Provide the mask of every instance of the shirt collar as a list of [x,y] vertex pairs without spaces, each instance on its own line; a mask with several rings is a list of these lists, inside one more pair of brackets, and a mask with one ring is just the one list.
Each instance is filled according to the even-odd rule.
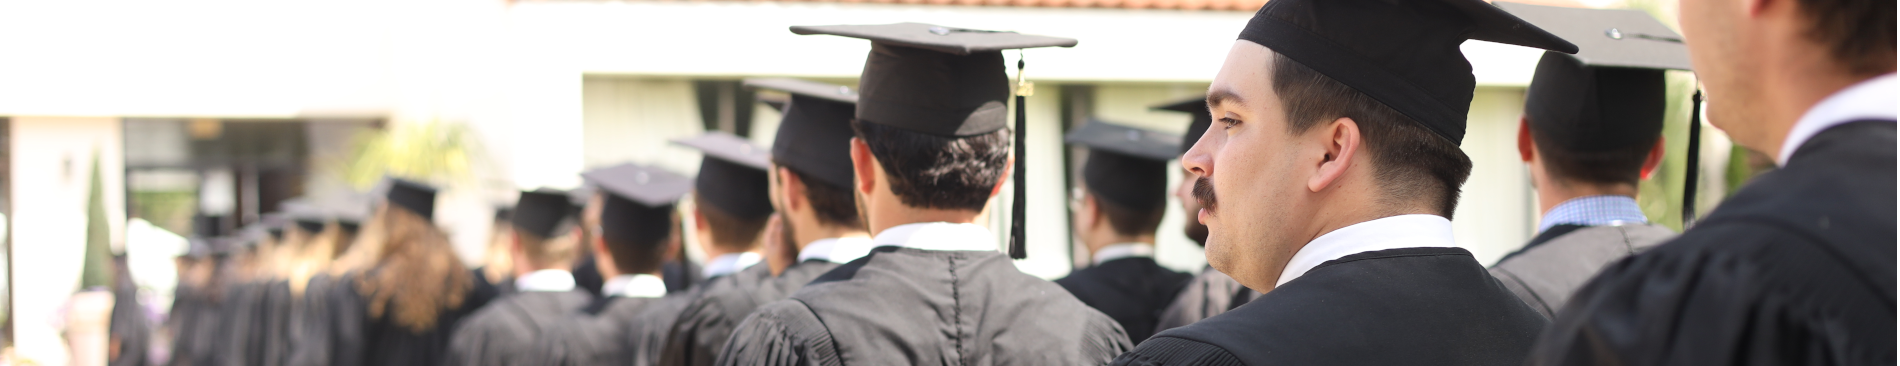
[[965,223],[932,222],[928,223],[914,223],[895,226],[878,233],[873,240],[874,246],[895,246],[926,250],[994,251],[998,249],[995,236],[986,228],[978,225]]
[[1114,244],[1104,247],[1096,251],[1093,256],[1093,263],[1098,265],[1102,263],[1118,259],[1136,257],[1153,258],[1155,249],[1151,244],[1145,243],[1131,243]]
[[843,264],[867,255],[873,246],[871,239],[854,237],[852,238],[829,238],[817,240],[805,245],[798,254],[797,261],[802,262],[809,260],[820,260]]
[[743,252],[741,253],[731,253],[718,256],[707,262],[702,271],[703,278],[711,278],[725,275],[737,272],[760,262],[762,258],[760,254],[752,252]]
[[563,292],[573,290],[576,286],[575,279],[569,271],[552,269],[532,271],[515,279],[516,288],[520,291],[529,292]]
[[1544,214],[1537,231],[1541,233],[1556,225],[1565,224],[1592,226],[1621,225],[1627,223],[1648,223],[1647,219],[1634,198],[1620,195],[1596,195],[1573,198],[1560,203]]
[[1276,287],[1293,280],[1323,263],[1350,255],[1359,253],[1391,249],[1421,247],[1456,247],[1452,227],[1448,219],[1437,215],[1410,214],[1387,217],[1363,222],[1340,228],[1320,236],[1305,245],[1291,258],[1278,279]]
[[664,296],[666,292],[665,283],[660,277],[649,274],[636,274],[634,275],[621,275],[608,279],[603,285],[603,294],[609,296],[639,298],[655,298]]
[[1866,80],[1837,92],[1818,103],[1803,114],[1793,127],[1782,144],[1776,160],[1777,165],[1785,165],[1799,147],[1812,137],[1827,129],[1843,123],[1864,120],[1896,120],[1896,108],[1894,103],[1900,92],[1895,91],[1900,84],[1896,84],[1896,74],[1887,74]]

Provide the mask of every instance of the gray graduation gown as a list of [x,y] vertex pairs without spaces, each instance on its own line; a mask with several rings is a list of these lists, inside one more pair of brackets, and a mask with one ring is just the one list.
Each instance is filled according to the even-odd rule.
[[718,358],[718,365],[906,365],[929,364],[991,365],[1060,365],[1101,364],[1132,348],[1127,335],[1114,320],[1082,303],[1057,284],[1021,273],[1007,256],[997,251],[938,251],[886,246],[827,273],[785,299],[765,305],[739,325]]
[[1673,231],[1659,225],[1647,224],[1577,227],[1549,238],[1539,237],[1520,251],[1502,259],[1489,270],[1504,286],[1542,315],[1549,318],[1567,301],[1572,293],[1609,264],[1654,246],[1676,235]]
[[571,291],[529,291],[519,292],[486,305],[464,320],[451,338],[446,365],[534,365],[532,351],[540,339],[554,332],[564,319],[579,311],[592,300],[592,295],[578,289]]

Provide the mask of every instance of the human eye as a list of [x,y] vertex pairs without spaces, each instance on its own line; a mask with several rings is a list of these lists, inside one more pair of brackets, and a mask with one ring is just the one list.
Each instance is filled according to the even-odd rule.
[[1224,125],[1223,128],[1226,129],[1230,129],[1242,122],[1236,119],[1229,117],[1223,117],[1218,120]]

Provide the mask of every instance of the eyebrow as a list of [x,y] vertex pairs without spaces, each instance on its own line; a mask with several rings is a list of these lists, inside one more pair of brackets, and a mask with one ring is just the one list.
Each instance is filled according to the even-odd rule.
[[1218,106],[1225,102],[1229,102],[1241,105],[1246,105],[1245,100],[1235,93],[1230,90],[1224,89],[1214,89],[1209,91],[1206,98],[1206,102],[1209,107]]

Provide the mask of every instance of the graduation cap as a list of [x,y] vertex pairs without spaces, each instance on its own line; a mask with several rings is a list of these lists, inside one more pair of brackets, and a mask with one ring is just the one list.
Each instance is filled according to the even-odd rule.
[[796,79],[771,78],[767,79],[746,79],[743,84],[749,87],[788,92],[790,96],[777,130],[771,152],[774,160],[817,181],[842,189],[851,187],[854,173],[849,151],[849,140],[855,136],[849,122],[854,116],[858,94],[850,87]]
[[670,234],[671,214],[678,199],[693,189],[693,179],[661,169],[628,163],[582,173],[583,178],[600,189],[604,197],[600,221],[601,236],[615,242],[653,242]]
[[674,143],[696,149],[704,153],[694,185],[704,203],[742,219],[755,219],[767,217],[774,211],[770,201],[767,171],[770,167],[770,154],[767,150],[753,145],[744,138],[721,131],[714,131],[690,138],[670,140]]
[[1577,46],[1480,0],[1273,0],[1261,8],[1243,30],[1238,38],[1259,44],[1358,91],[1407,116],[1457,145],[1465,133],[1466,118],[1475,84],[1470,65],[1459,46],[1471,39],[1575,53]]
[[385,197],[389,204],[406,209],[421,216],[425,220],[433,220],[435,196],[437,192],[437,188],[425,184],[404,179],[392,177],[388,178],[389,184]]
[[[920,23],[898,23],[881,25],[792,26],[791,31],[799,35],[824,34],[872,40],[872,46],[859,81],[860,97],[854,116],[861,122],[878,124],[926,134],[950,137],[970,136],[994,132],[1008,126],[1007,103],[1011,90],[1001,50],[1047,47],[1074,47],[1076,39],[940,26]],[[1025,160],[1017,153],[1013,174],[1015,182],[1009,255],[1019,260],[1026,256],[1023,229],[1025,186]],[[1024,151],[1024,92],[1015,94],[1015,151]],[[1025,63],[1019,58],[1017,65],[1019,78]]]
[[1151,107],[1153,109],[1189,113],[1193,118],[1185,134],[1183,135],[1178,149],[1180,154],[1185,154],[1204,134],[1211,125],[1213,119],[1204,97],[1195,97]]
[[544,239],[554,237],[572,227],[574,223],[574,205],[566,192],[549,189],[521,192],[509,221],[517,229]]
[[1099,121],[1090,121],[1065,136],[1065,142],[1084,145],[1091,149],[1083,168],[1083,177],[1089,191],[1099,198],[1120,206],[1139,211],[1151,210],[1162,206],[1166,201],[1168,176],[1166,172],[1167,162],[1177,157],[1179,136]]
[[[1530,125],[1543,137],[1568,150],[1583,152],[1601,152],[1652,142],[1662,133],[1668,101],[1664,70],[1692,70],[1689,55],[1680,35],[1647,13],[1637,10],[1581,9],[1500,2],[1498,7],[1578,45],[1580,50],[1574,56],[1548,52],[1540,59],[1526,95],[1525,113]],[[1693,220],[1699,143],[1699,113],[1692,113],[1689,142],[1690,146],[1683,218],[1685,225]],[[1694,97],[1695,110],[1699,111],[1700,91]]]
[[[313,234],[321,232],[326,224],[323,219],[315,217],[301,217],[293,220],[294,224],[303,232]],[[274,233],[273,236],[279,236],[282,234]]]

